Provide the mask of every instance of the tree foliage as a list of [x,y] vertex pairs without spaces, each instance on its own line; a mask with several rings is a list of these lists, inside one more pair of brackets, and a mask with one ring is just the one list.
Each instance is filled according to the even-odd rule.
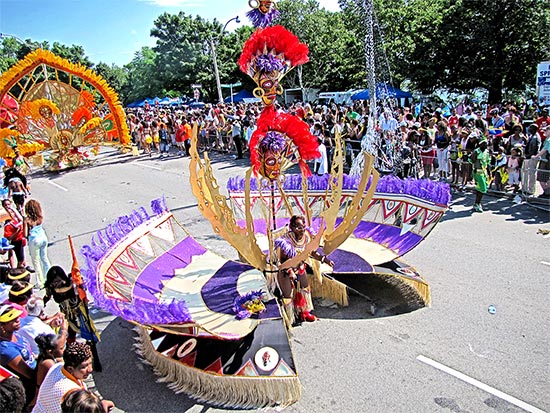
[[[331,12],[321,9],[317,0],[281,0],[278,4],[282,16],[276,23],[285,26],[310,47],[310,62],[289,73],[284,81],[285,88],[306,87],[328,90],[344,90],[366,86],[365,46],[374,47],[377,79],[399,86],[404,79],[417,90],[428,93],[440,88],[466,92],[479,87],[489,89],[491,101],[500,101],[503,91],[525,91],[527,85],[534,85],[536,66],[540,61],[550,60],[550,8],[545,0],[339,0],[342,12]],[[200,83],[203,87],[203,99],[216,102],[217,95],[213,61],[213,49],[216,53],[221,83],[242,82],[249,91],[256,87],[248,77],[239,71],[237,64],[244,43],[251,35],[253,27],[243,26],[232,32],[221,32],[224,28],[218,20],[210,21],[180,12],[176,14],[164,13],[156,17],[150,35],[157,40],[153,48],[144,47],[136,53],[132,61],[123,67],[101,63],[94,65],[81,46],[41,43],[28,39],[23,42],[7,36],[0,45],[0,71],[4,71],[37,47],[48,49],[72,62],[96,69],[119,92],[126,103],[154,96],[191,96],[191,84]],[[374,45],[365,44],[365,24],[364,3],[374,1]]]
[[320,8],[317,0],[284,0],[277,4],[281,12],[281,17],[277,22],[298,36],[300,40],[308,45],[310,61],[301,68],[288,75],[288,87],[305,87],[318,88],[324,90],[344,90],[355,87],[364,82],[365,73],[361,58],[363,55],[361,43],[342,13],[333,13]]
[[[534,85],[537,62],[550,58],[550,10],[546,0],[513,0],[505,1],[471,0],[375,0],[376,22],[384,35],[383,48],[394,78],[398,81],[409,79],[417,89],[426,92],[442,87],[453,90],[468,91],[478,87],[487,88],[490,102],[501,101],[503,89],[516,90],[525,90],[526,85]],[[347,15],[360,16],[363,0],[340,0],[341,7]],[[359,36],[363,33],[360,25],[354,25]]]

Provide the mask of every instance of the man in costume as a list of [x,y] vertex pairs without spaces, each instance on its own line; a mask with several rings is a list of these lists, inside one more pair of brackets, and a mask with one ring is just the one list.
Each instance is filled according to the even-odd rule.
[[[295,319],[296,314],[299,320],[311,322],[317,319],[311,312],[313,307],[307,273],[312,271],[311,266],[309,262],[311,258],[327,264],[333,267],[334,263],[324,255],[316,251],[312,251],[308,259],[301,262],[296,266],[279,271],[278,278],[278,285],[283,297],[283,303],[285,312],[291,321]],[[306,227],[304,217],[299,215],[293,215],[283,235],[275,240],[275,247],[277,252],[279,263],[281,264],[303,252],[306,247],[312,240],[314,236],[311,228]]]

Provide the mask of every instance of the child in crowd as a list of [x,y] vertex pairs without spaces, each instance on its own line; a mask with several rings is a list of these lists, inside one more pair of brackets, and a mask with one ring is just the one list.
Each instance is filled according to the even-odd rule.
[[505,190],[505,186],[508,181],[507,164],[507,156],[506,158],[504,147],[500,146],[495,156],[495,161],[494,166],[492,171],[493,175],[493,181],[495,184],[495,189],[502,192]]
[[520,179],[520,170],[522,162],[522,152],[520,147],[515,147],[511,149],[511,155],[508,159],[507,165],[508,179],[508,183],[514,188],[513,192],[516,193],[519,191]]

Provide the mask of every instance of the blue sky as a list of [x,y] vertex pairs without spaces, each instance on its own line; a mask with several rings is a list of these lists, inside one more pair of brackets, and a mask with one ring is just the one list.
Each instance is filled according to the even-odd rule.
[[[175,14],[181,10],[187,14],[198,15],[209,20],[216,19],[223,23],[235,16],[240,15],[241,23],[249,23],[244,14],[250,9],[247,0],[30,0],[0,0],[0,32],[15,36],[24,40],[29,38],[36,41],[48,41],[51,46],[55,41],[68,45],[76,44],[84,47],[87,56],[95,63],[104,62],[110,64],[124,65],[132,60],[134,53],[144,46],[154,46],[154,40],[149,35],[155,18],[164,12]],[[332,11],[339,10],[337,0],[320,0],[321,6]],[[237,25],[233,22],[228,25],[227,30],[234,29]]]

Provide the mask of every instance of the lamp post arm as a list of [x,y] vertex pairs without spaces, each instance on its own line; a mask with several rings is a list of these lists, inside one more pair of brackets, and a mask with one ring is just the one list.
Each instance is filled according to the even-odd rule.
[[214,68],[214,72],[216,80],[217,89],[218,93],[218,97],[219,103],[223,103],[223,98],[220,79],[218,66],[217,61],[217,57],[216,48],[214,42],[214,41],[211,36],[209,40],[212,53],[213,62]]

